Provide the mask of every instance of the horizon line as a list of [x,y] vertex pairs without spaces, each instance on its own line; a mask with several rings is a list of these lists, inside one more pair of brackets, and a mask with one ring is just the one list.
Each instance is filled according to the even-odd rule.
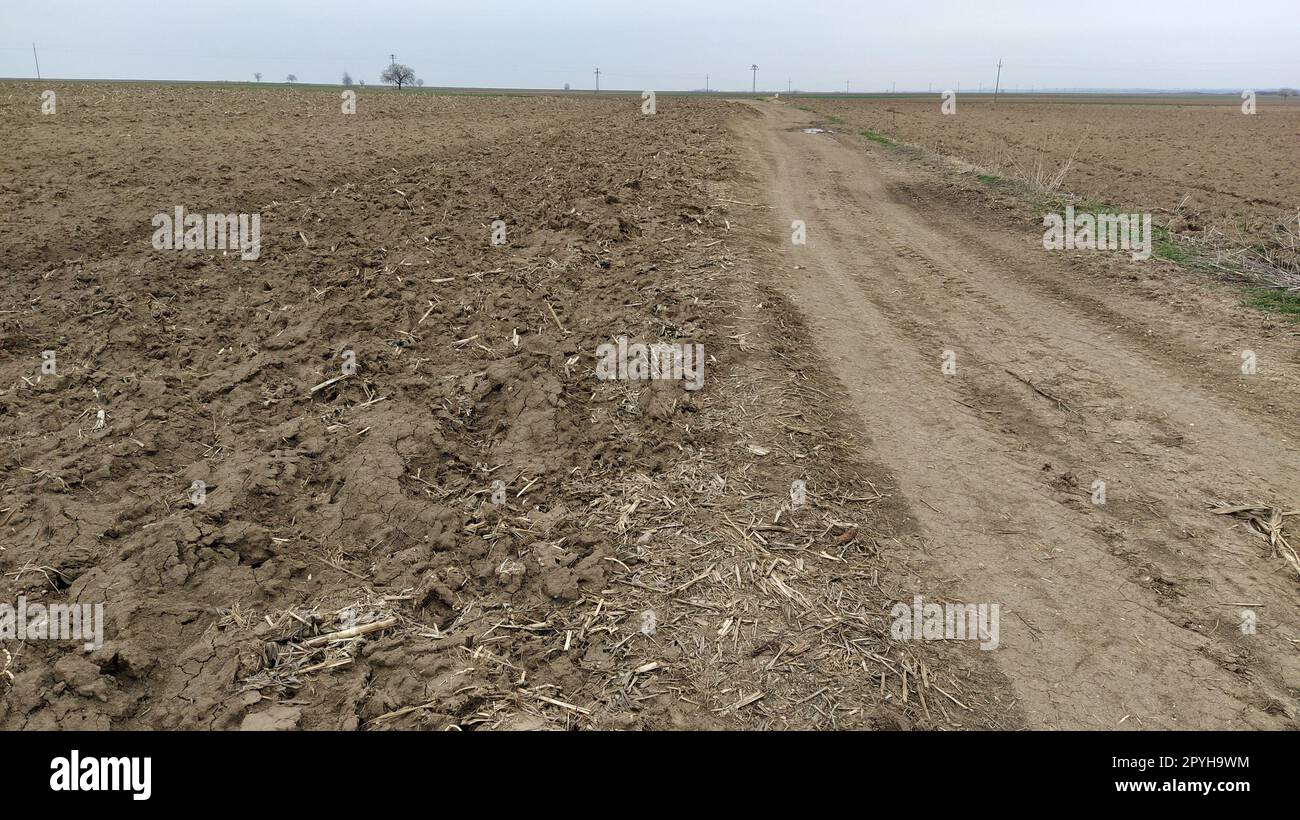
[[[612,88],[608,89],[507,86],[405,86],[400,89],[387,82],[363,85],[354,82],[350,87],[338,82],[231,80],[201,80],[154,78],[18,77],[0,77],[0,82],[55,82],[165,84],[312,87],[363,88],[397,91],[502,92],[576,94],[639,94],[648,89],[628,88]],[[1150,87],[1035,87],[1014,86],[997,90],[998,94],[1181,94],[1239,94],[1245,91],[1253,91],[1259,95],[1278,95],[1286,86],[1247,89],[1235,87],[1190,87],[1172,88]],[[692,88],[675,89],[649,89],[657,94],[728,95],[759,95],[771,96],[780,94],[814,96],[911,96],[943,93],[955,89],[923,90],[914,89],[869,91],[824,91],[801,89],[779,89],[735,90]],[[977,90],[963,90],[958,93],[993,96],[995,91],[981,88]]]

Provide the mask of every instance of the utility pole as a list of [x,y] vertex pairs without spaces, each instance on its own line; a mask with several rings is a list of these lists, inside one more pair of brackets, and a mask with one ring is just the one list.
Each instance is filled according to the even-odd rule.
[[788,78],[787,87],[787,94],[789,95],[792,91],[792,78]]
[[756,64],[751,64],[752,78],[752,93],[756,93],[756,74],[759,68]]
[[846,80],[846,94],[847,96],[850,92],[850,81]]
[[595,70],[595,93],[599,93],[599,77],[601,72],[598,66]]
[[36,68],[37,79],[40,80],[41,78],[39,64],[39,60],[37,54],[36,45],[33,41],[32,47]]
[[395,65],[395,56],[394,54],[390,54],[390,66]]
[[710,75],[706,73],[706,79],[705,92],[708,93],[709,91],[709,85]]
[[997,78],[996,82],[993,102],[996,104],[1000,82],[1000,75],[1003,65],[1001,57],[997,66]]

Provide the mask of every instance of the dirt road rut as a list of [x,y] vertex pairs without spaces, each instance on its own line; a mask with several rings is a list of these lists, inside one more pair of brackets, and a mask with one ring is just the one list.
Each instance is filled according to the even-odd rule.
[[[1031,225],[1018,229],[1002,214],[965,204],[904,150],[869,142],[857,134],[804,132],[816,116],[781,103],[756,103],[761,115],[736,126],[752,157],[767,208],[753,211],[772,239],[767,257],[844,390],[844,403],[875,443],[870,458],[890,469],[920,528],[916,543],[942,600],[1002,605],[1001,645],[994,653],[1031,725],[1046,728],[1294,728],[1300,674],[1296,577],[1239,519],[1209,513],[1213,504],[1265,501],[1282,506],[1300,499],[1294,448],[1297,418],[1277,396],[1295,392],[1296,356],[1271,338],[1251,339],[1251,329],[1214,327],[1093,274],[1099,266],[1159,265],[1045,252]],[[1242,375],[1239,355],[1252,348],[1260,360],[1258,375]],[[806,245],[791,242],[794,220],[807,224]],[[1097,482],[1105,482],[1105,504],[1094,504]],[[1243,633],[1242,622],[1254,613],[1256,634]]]

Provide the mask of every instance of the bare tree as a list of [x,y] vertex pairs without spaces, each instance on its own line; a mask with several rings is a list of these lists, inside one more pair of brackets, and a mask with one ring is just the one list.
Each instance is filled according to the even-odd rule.
[[399,92],[404,85],[414,84],[416,77],[414,71],[410,67],[403,64],[393,63],[385,69],[381,75],[381,81],[391,84],[395,84],[399,88]]
[[254,76],[256,81],[260,82],[263,76],[261,72],[255,72]]
[[422,79],[416,79],[414,84],[418,87],[422,87],[425,85],[425,81]]
[[344,72],[342,78],[342,86],[350,86],[354,83],[349,73]]
[[1300,96],[1300,92],[1293,88],[1281,88],[1278,92],[1282,98],[1284,104],[1289,96]]
[[286,79],[288,83],[292,84],[298,80],[295,74],[289,74]]

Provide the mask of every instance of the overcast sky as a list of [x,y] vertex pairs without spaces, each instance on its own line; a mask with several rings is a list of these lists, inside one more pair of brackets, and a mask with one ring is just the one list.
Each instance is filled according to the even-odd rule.
[[302,82],[338,82],[344,71],[373,84],[393,53],[430,85],[537,88],[591,88],[594,68],[601,68],[601,88],[676,90],[704,87],[706,73],[712,89],[749,90],[751,62],[759,64],[759,88],[843,91],[847,80],[854,91],[915,90],[992,86],[998,60],[1004,60],[1003,87],[1134,88],[1266,88],[1300,85],[1300,0],[856,0],[601,0],[487,0],[483,2],[316,0],[0,0],[0,77],[35,77],[31,43],[36,42],[43,76],[57,78],[248,80],[259,70],[267,81],[281,81],[291,72]]

